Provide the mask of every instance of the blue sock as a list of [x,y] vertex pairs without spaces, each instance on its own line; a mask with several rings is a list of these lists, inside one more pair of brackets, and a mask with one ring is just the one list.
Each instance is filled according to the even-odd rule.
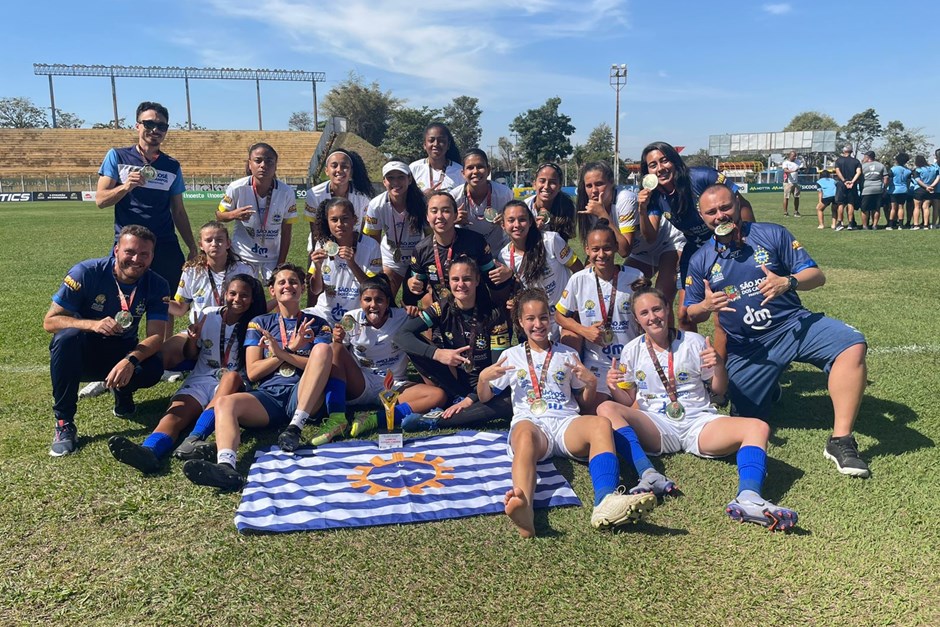
[[200,439],[204,440],[214,432],[215,414],[214,408],[208,408],[203,411],[197,420],[195,425],[192,430],[191,435],[196,436]]
[[618,456],[622,458],[631,460],[636,469],[640,478],[646,470],[653,468],[652,464],[643,449],[634,430],[629,425],[616,430],[613,434],[614,441]]
[[607,495],[612,493],[617,487],[619,480],[619,465],[617,457],[614,453],[605,452],[600,453],[589,460],[589,471],[594,491],[594,506],[596,507]]
[[411,407],[408,403],[398,403],[395,407],[394,414],[395,412],[395,421],[397,425],[400,425],[403,419],[414,412]]
[[755,446],[744,446],[739,449],[736,457],[739,477],[739,494],[747,489],[759,494],[761,493],[762,485],[766,471],[766,465],[767,455],[765,450]]
[[143,442],[142,446],[146,448],[150,448],[158,458],[164,458],[169,454],[173,447],[174,441],[168,434],[153,432]]
[[345,414],[346,408],[346,381],[337,378],[330,377],[327,382],[325,389],[325,403],[329,414],[334,414],[338,413]]

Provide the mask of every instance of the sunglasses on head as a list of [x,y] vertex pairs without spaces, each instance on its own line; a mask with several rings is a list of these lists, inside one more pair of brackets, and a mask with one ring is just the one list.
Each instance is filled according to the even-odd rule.
[[152,120],[141,120],[137,122],[145,127],[145,129],[149,131],[158,130],[162,132],[166,132],[169,128],[169,125],[167,123],[159,122]]

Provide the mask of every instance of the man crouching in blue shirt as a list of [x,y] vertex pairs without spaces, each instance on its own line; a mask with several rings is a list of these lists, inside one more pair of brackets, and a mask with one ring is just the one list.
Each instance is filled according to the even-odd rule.
[[[50,345],[50,368],[54,401],[55,435],[50,451],[52,457],[73,453],[77,445],[77,430],[74,423],[79,381],[102,380],[114,394],[114,415],[121,417],[129,416],[136,410],[132,393],[138,389],[150,387],[158,382],[163,372],[161,350],[168,316],[169,287],[165,280],[150,269],[155,247],[155,236],[148,228],[131,224],[120,230],[113,257],[82,261],[71,269],[57,292],[43,322],[44,329],[54,335]],[[138,328],[143,316],[147,317],[145,339],[138,341]]]
[[728,336],[727,368],[729,379],[729,394],[738,414],[766,418],[779,387],[778,376],[793,361],[812,364],[828,373],[828,387],[834,410],[834,428],[823,455],[834,462],[841,473],[858,477],[869,477],[868,465],[860,458],[852,432],[866,384],[866,339],[859,331],[844,323],[810,311],[803,307],[796,291],[816,289],[825,283],[825,276],[799,242],[783,227],[775,224],[742,222],[734,195],[723,185],[713,185],[701,194],[699,208],[701,216],[713,234],[711,242],[702,246],[691,259],[687,280],[685,303],[692,321],[700,324],[716,311]]

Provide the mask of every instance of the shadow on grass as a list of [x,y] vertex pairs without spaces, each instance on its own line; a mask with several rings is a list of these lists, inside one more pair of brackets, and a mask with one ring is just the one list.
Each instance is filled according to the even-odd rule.
[[[866,395],[863,399],[854,430],[877,440],[877,444],[861,451],[865,458],[901,454],[935,446],[935,442],[911,426],[918,418],[917,414],[902,403]],[[829,396],[809,395],[800,392],[825,389],[827,379],[825,373],[790,370],[782,375],[781,382],[785,387],[781,403],[775,406],[770,423],[774,427],[832,429],[833,413],[832,404]],[[785,439],[774,436],[775,446]]]

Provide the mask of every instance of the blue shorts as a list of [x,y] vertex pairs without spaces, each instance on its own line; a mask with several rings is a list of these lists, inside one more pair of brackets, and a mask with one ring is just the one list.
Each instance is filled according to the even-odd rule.
[[697,246],[689,240],[683,249],[679,261],[679,267],[677,275],[676,284],[677,291],[685,290],[685,280],[688,273],[689,264],[691,259],[694,254],[701,246]]
[[796,316],[771,338],[766,338],[743,345],[729,343],[726,367],[729,379],[729,395],[739,415],[766,418],[770,412],[772,397],[778,383],[779,376],[791,362],[809,363],[828,373],[835,359],[844,351],[855,344],[867,344],[864,335],[844,322],[827,317],[820,313],[807,312]]
[[297,385],[273,385],[248,392],[261,403],[268,415],[269,421],[269,426],[277,428],[289,422],[297,406]]

